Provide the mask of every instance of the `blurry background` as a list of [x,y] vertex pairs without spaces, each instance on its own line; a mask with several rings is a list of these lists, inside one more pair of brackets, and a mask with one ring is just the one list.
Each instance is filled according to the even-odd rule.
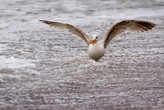
[[[49,110],[54,109],[86,109],[91,110],[102,109],[100,110],[117,109],[129,110],[136,109],[160,109],[164,108],[164,35],[164,0],[79,0],[1,0],[0,3],[0,110],[9,110],[18,109],[22,110],[35,109]],[[105,56],[98,62],[93,61],[88,58],[87,51],[87,46],[84,41],[66,31],[60,30],[56,30],[38,21],[39,19],[56,21],[68,23],[78,26],[89,35],[95,34],[99,34],[101,39],[112,25],[122,20],[132,19],[147,20],[157,24],[156,28],[148,32],[133,34],[135,33],[126,32],[116,37],[108,46]]]

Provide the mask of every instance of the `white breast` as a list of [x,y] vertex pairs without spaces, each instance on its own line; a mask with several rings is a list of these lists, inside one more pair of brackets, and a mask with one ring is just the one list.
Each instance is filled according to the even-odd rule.
[[93,45],[91,44],[89,45],[88,52],[88,56],[93,59],[97,61],[104,55],[105,51],[105,49],[103,45],[102,41],[98,41],[97,43]]

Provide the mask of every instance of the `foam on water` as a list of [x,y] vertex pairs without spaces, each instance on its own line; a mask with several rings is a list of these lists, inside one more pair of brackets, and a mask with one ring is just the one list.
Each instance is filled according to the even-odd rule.
[[7,58],[3,56],[0,56],[0,61],[1,61],[0,65],[1,65],[0,69],[5,68],[9,68],[10,70],[10,68],[14,69],[26,67],[34,67],[35,65],[31,63],[33,62],[27,61],[29,60],[15,58],[13,57]]

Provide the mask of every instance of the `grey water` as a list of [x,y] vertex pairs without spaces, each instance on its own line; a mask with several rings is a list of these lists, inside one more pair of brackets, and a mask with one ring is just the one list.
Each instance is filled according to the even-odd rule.
[[[164,0],[1,0],[0,3],[0,109],[3,110],[83,110],[111,110],[115,109],[128,110],[163,110],[164,106]],[[131,19],[150,21],[158,25],[153,30],[141,33],[126,32],[114,38],[108,47],[104,57],[103,56],[98,63],[88,58],[87,51],[88,46],[78,37],[64,30],[55,29],[38,21],[40,19],[45,20],[49,20],[67,23],[77,26],[89,35],[98,34],[101,40],[109,28],[119,21]]]

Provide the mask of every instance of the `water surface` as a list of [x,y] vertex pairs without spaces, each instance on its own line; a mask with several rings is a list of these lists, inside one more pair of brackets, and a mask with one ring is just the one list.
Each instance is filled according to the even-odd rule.
[[[1,0],[0,3],[0,83],[0,109],[9,110],[27,110],[31,109],[33,110],[70,109],[68,110],[77,109],[97,110],[120,109],[124,110],[143,109],[148,110],[152,109],[157,110],[164,108],[164,35],[164,0],[98,0],[93,0],[89,1],[85,0],[14,0]],[[148,32],[134,34],[129,32],[123,33],[112,40],[108,47],[104,57],[98,62],[89,59],[87,55],[87,46],[84,41],[66,31],[56,30],[38,21],[40,19],[58,21],[72,24],[79,27],[90,36],[93,34],[99,34],[101,40],[108,29],[116,23],[122,20],[132,19],[147,20],[155,23],[158,25],[154,29]]]

